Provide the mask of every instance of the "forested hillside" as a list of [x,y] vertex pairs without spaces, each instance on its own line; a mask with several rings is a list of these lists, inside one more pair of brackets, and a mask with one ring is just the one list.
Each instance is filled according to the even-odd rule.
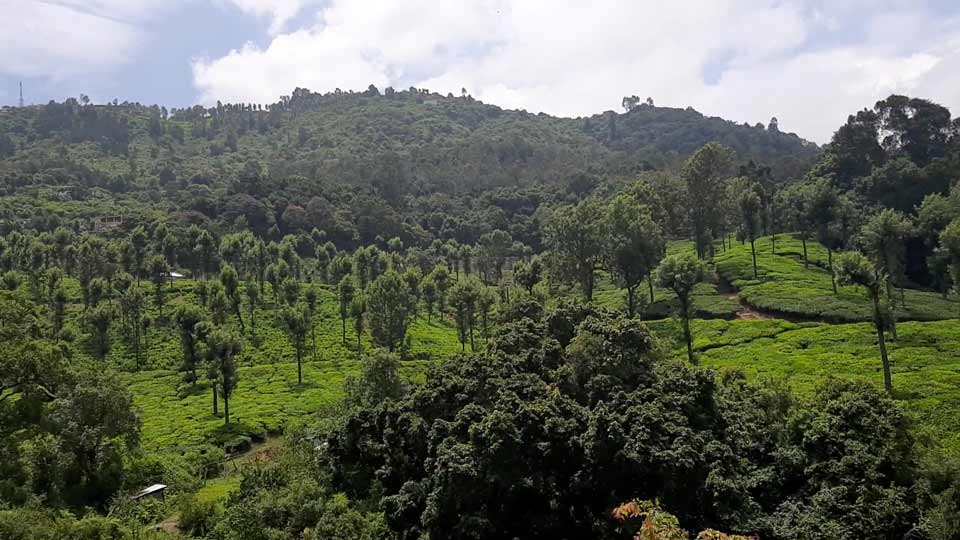
[[230,104],[177,110],[128,104],[91,105],[85,99],[0,111],[0,183],[6,196],[2,202],[6,220],[26,220],[39,230],[51,230],[74,219],[119,214],[135,219],[158,214],[184,224],[232,225],[239,217],[257,234],[279,236],[320,228],[339,247],[352,247],[398,236],[409,244],[452,237],[463,243],[474,243],[482,233],[501,227],[531,245],[532,215],[544,200],[581,196],[644,171],[674,167],[708,141],[719,141],[736,151],[738,161],[766,164],[780,180],[801,175],[819,151],[815,145],[776,130],[738,125],[693,111],[638,105],[622,115],[611,112],[577,120],[505,110],[464,97],[443,96],[416,89],[399,92],[370,89],[364,93],[315,94],[301,89],[271,105]]
[[270,106],[224,105],[175,110],[129,104],[91,105],[83,99],[0,112],[0,540],[401,540],[501,538],[654,539],[697,540],[957,538],[960,530],[960,327],[960,125],[944,106],[895,95],[851,116],[823,149],[769,126],[744,126],[625,97],[625,111],[572,120],[498,109],[469,98],[371,88],[366,92],[319,95],[300,90]]

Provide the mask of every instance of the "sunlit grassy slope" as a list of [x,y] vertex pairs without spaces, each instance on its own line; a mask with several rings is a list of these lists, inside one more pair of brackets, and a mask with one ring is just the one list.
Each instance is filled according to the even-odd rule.
[[[735,287],[744,301],[755,308],[791,317],[839,322],[869,321],[871,317],[871,307],[861,287],[841,287],[837,294],[833,294],[827,261],[828,255],[824,247],[813,241],[808,241],[809,267],[804,269],[802,243],[789,235],[778,235],[776,242],[776,254],[771,253],[772,245],[769,236],[756,240],[758,271],[758,277],[754,278],[749,244],[735,243],[732,249],[718,253],[714,259],[718,273]],[[960,306],[954,299],[944,299],[937,293],[907,289],[905,293],[906,306],[901,306],[899,292],[895,299],[898,320],[937,320],[958,317]]]
[[[749,321],[694,321],[695,347],[703,365],[720,369],[740,369],[753,381],[784,380],[801,396],[811,396],[819,383],[830,377],[863,379],[882,389],[881,365],[874,330],[869,323],[839,324],[811,323],[793,323],[781,320]],[[905,322],[898,325],[899,340],[889,344],[895,396],[916,419],[918,432],[940,442],[952,453],[960,454],[960,323],[953,320],[930,322]],[[650,323],[652,328],[671,345],[678,358],[685,358],[685,351],[678,339],[680,326],[672,320]]]

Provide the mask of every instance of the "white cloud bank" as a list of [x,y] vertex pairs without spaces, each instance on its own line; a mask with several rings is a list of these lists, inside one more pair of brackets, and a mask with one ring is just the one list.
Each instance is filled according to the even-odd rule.
[[140,36],[136,27],[118,18],[104,17],[99,9],[110,9],[110,2],[117,2],[118,15],[130,6],[114,0],[89,1],[90,6],[80,7],[83,3],[78,1],[48,2],[13,0],[0,0],[0,61],[0,74],[28,77],[45,76],[55,80],[72,75],[106,69],[127,61],[132,50],[137,46]]
[[[477,98],[503,106],[570,116],[585,115],[617,107],[623,95],[652,96],[658,105],[693,106],[704,113],[752,123],[778,116],[781,128],[824,143],[849,114],[895,91],[933,98],[960,113],[960,26],[958,20],[935,16],[920,2],[885,1],[707,0],[694,3],[627,0],[568,1],[564,0],[330,0],[318,14],[315,26],[276,34],[265,49],[248,44],[223,57],[193,61],[194,82],[204,100],[271,102],[298,86],[318,91],[366,88],[367,84],[426,87],[437,91],[458,93],[462,86]],[[304,7],[300,0],[229,0],[249,12],[272,17],[274,31]]]

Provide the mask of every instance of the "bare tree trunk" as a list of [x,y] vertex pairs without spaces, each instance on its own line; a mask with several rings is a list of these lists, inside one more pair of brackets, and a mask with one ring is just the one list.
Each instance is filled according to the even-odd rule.
[[752,255],[753,268],[754,278],[758,278],[757,259],[755,248],[755,241],[751,238],[750,242]]
[[875,314],[874,318],[883,369],[884,382],[885,390],[891,397],[893,393],[891,371],[884,335],[883,323],[879,309],[879,292],[875,291],[873,294],[874,310]]
[[693,366],[697,363],[692,350],[692,338],[689,320],[690,313],[689,312],[689,299],[681,299],[681,308],[683,311],[682,315],[684,335],[686,341],[688,356],[688,360]]

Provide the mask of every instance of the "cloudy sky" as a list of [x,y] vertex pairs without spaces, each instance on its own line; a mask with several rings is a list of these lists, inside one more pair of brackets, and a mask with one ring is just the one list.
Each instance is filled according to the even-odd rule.
[[13,0],[0,0],[0,104],[15,105],[20,80],[29,104],[85,94],[97,102],[118,99],[175,106],[236,101],[270,103],[299,85],[315,91],[413,86],[457,94],[464,87],[476,98],[503,106],[577,117],[617,108],[623,95],[651,96],[658,105],[696,108],[701,112],[751,124],[778,117],[780,127],[822,144],[850,113],[894,92],[932,98],[960,114],[960,4],[954,0],[693,0],[677,2],[630,0]]

